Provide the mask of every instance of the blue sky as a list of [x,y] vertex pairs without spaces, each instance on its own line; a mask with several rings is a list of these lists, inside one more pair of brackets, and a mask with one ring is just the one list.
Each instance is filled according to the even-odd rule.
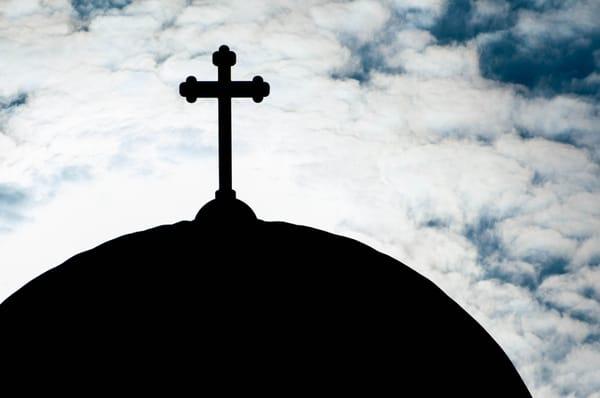
[[217,79],[210,55],[222,44],[228,44],[239,56],[232,78],[246,81],[259,73],[271,84],[271,95],[258,105],[248,100],[233,101],[234,188],[262,219],[291,221],[356,238],[406,263],[435,282],[485,326],[506,351],[535,397],[600,397],[600,30],[598,1],[446,1],[442,0],[282,1],[17,1],[0,2],[0,301],[31,278],[73,255],[121,234],[193,217],[201,205],[212,198],[217,185],[217,102],[203,99],[192,105],[177,95],[178,84],[191,74],[202,80]]

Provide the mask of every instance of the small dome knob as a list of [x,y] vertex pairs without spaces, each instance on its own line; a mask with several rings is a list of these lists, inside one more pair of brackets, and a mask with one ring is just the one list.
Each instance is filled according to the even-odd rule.
[[242,227],[254,224],[257,218],[253,210],[245,203],[235,197],[235,195],[225,196],[219,196],[217,193],[217,198],[207,203],[200,209],[195,218],[196,221],[219,229],[233,227]]

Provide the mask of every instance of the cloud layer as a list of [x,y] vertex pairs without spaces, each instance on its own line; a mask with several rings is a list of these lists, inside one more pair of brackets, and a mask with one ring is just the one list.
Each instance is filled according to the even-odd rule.
[[373,1],[251,1],[146,1],[104,0],[43,2],[18,0],[0,4],[0,263],[0,300],[36,275],[72,255],[120,234],[192,217],[216,189],[216,101],[207,100],[188,105],[177,93],[178,84],[190,74],[207,81],[217,77],[209,56],[224,42],[238,54],[233,79],[246,80],[260,73],[271,85],[271,95],[261,104],[236,99],[233,105],[234,187],[261,218],[307,224],[361,240],[405,262],[434,281],[486,327],[512,359],[534,396],[599,396],[600,386],[600,32],[595,16],[600,14],[598,1]]

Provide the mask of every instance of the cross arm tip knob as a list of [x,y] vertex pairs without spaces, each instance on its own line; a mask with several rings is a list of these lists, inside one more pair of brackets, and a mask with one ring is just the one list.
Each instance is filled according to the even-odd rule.
[[193,76],[188,76],[185,82],[180,83],[179,90],[180,95],[186,98],[187,102],[192,103],[196,101],[197,97],[194,90],[197,83],[197,79]]
[[261,76],[256,76],[251,80],[254,86],[254,91],[253,100],[258,103],[262,102],[263,98],[269,95],[270,91],[270,87],[268,83],[264,81]]

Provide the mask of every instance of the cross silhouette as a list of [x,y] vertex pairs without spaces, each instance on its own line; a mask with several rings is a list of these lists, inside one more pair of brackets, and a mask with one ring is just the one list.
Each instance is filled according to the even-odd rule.
[[197,81],[194,76],[189,76],[179,87],[179,93],[190,103],[195,102],[197,98],[218,98],[219,136],[219,189],[216,193],[216,199],[235,199],[235,192],[232,188],[231,130],[231,97],[251,97],[256,102],[261,102],[263,98],[269,95],[270,85],[260,76],[256,76],[250,81],[231,81],[231,68],[236,62],[236,54],[225,45],[221,45],[219,50],[213,53],[212,61],[214,65],[218,67],[218,81]]

